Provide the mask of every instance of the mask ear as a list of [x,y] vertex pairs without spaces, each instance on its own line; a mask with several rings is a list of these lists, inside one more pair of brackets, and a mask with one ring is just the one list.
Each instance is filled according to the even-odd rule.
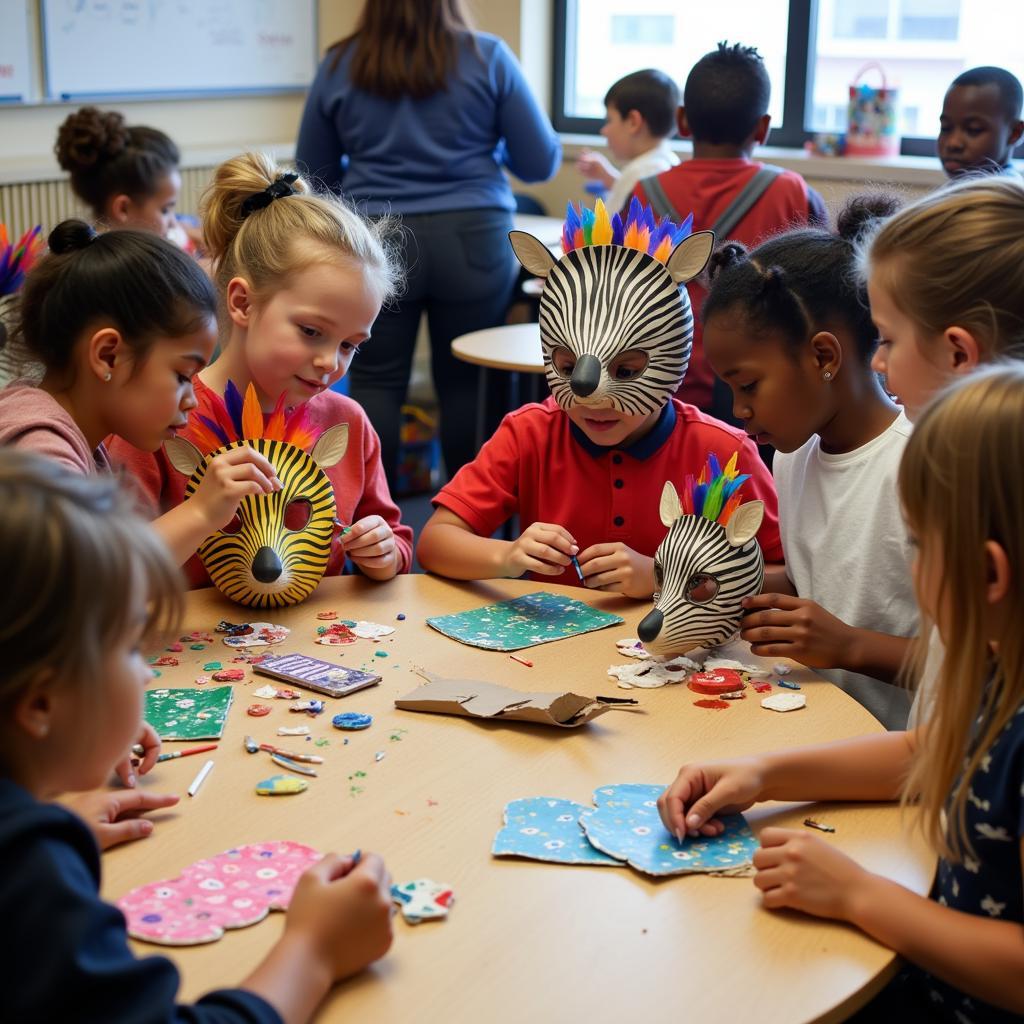
[[348,442],[348,424],[342,423],[331,427],[320,436],[313,447],[311,454],[312,458],[323,468],[331,467],[340,461],[346,453]]
[[686,283],[701,273],[710,258],[715,240],[713,232],[704,230],[692,234],[682,241],[671,253],[666,265],[674,281],[678,284]]
[[556,262],[555,258],[546,246],[536,238],[526,232],[513,230],[508,236],[514,252],[519,262],[528,273],[540,278],[545,278]]
[[735,511],[725,527],[727,540],[731,546],[739,548],[755,537],[762,523],[765,509],[764,503],[758,499],[742,505]]
[[683,515],[681,504],[677,493],[671,481],[666,481],[662,493],[659,510],[661,520],[664,526],[669,527]]
[[190,477],[202,463],[205,457],[195,445],[183,438],[177,437],[164,442],[164,449],[172,466],[186,477]]

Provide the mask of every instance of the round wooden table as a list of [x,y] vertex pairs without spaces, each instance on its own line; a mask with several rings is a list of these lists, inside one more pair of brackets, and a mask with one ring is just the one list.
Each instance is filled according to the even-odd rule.
[[[426,877],[452,885],[456,898],[449,919],[412,926],[396,916],[394,947],[383,961],[332,991],[318,1018],[323,1021],[428,1022],[622,1021],[796,1022],[841,1020],[891,977],[895,958],[888,950],[849,927],[794,914],[766,912],[750,879],[695,876],[655,881],[628,869],[581,867],[491,858],[490,849],[507,801],[528,796],[559,796],[588,804],[596,787],[619,782],[669,783],[683,761],[723,757],[880,731],[879,723],[835,686],[796,672],[809,706],[792,714],[769,713],[750,697],[722,711],[698,709],[688,688],[620,691],[605,670],[621,661],[613,641],[632,635],[647,606],[615,596],[553,587],[625,617],[624,625],[522,651],[535,667],[527,668],[504,654],[463,646],[428,627],[423,619],[542,589],[523,580],[457,584],[416,574],[381,585],[355,577],[329,579],[304,605],[271,614],[244,611],[208,589],[190,594],[186,630],[212,630],[218,621],[268,620],[291,627],[291,636],[271,652],[301,651],[348,666],[371,665],[383,675],[382,684],[329,704],[318,719],[288,712],[288,702],[278,700],[267,718],[246,716],[252,690],[268,681],[247,671],[236,693],[213,769],[195,799],[184,795],[204,756],[160,763],[141,785],[183,795],[179,806],[155,816],[155,835],[104,854],[104,896],[112,901],[134,886],[172,876],[193,861],[242,843],[289,838],[323,850],[382,852],[397,882]],[[450,677],[483,679],[519,688],[637,697],[639,710],[613,711],[574,731],[401,711],[392,702],[421,684],[413,665]],[[837,828],[826,839],[868,866],[924,894],[934,867],[929,854],[903,831],[895,805],[815,805],[813,815]],[[281,933],[283,915],[277,914],[204,947],[162,948],[134,943],[138,955],[167,952],[182,970],[184,999],[242,980]],[[245,736],[322,754],[327,762],[303,795],[275,798],[257,797],[255,783],[284,770],[242,747]],[[396,626],[391,638],[343,647],[316,646],[317,611]],[[200,653],[186,648],[153,686],[190,686],[205,662],[234,656],[219,638]],[[774,803],[747,813],[755,831],[768,822],[799,828],[808,808]],[[340,710],[370,712],[375,720],[367,731],[346,734],[332,728],[330,718]],[[310,724],[314,742],[276,736],[278,725]]]

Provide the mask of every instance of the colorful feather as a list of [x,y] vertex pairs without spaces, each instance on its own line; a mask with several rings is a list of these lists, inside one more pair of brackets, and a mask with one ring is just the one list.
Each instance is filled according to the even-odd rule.
[[738,452],[734,452],[723,470],[715,453],[709,453],[697,479],[690,473],[686,477],[681,503],[685,513],[701,516],[724,526],[742,503],[741,487],[750,478],[750,474],[737,474]]
[[595,205],[595,216],[592,234],[592,245],[606,245],[612,243],[613,232],[606,206],[602,200],[598,199]]
[[234,436],[239,439],[244,438],[243,421],[243,413],[244,401],[239,390],[232,380],[228,380],[224,396],[224,404],[234,429]]
[[262,437],[264,433],[264,421],[263,414],[254,385],[251,381],[247,388],[244,401],[242,415],[242,437],[256,439]]
[[580,247],[594,245],[617,245],[645,252],[662,263],[666,263],[673,249],[692,232],[693,216],[689,215],[683,223],[677,225],[666,217],[656,220],[652,207],[642,204],[634,195],[631,199],[625,224],[619,212],[610,217],[603,201],[598,200],[593,210],[568,203],[561,239],[563,252],[567,253]]
[[15,245],[10,244],[5,224],[0,224],[0,295],[12,294],[18,291],[24,282],[25,277],[45,249],[45,244],[41,236],[41,226],[36,226],[26,232]]
[[284,440],[286,421],[284,406],[285,395],[282,393],[267,421],[264,431],[264,436],[269,440]]
[[[233,434],[229,432],[225,432],[221,425],[213,420],[202,414],[197,414],[196,418],[199,422],[204,430],[208,432],[211,438],[216,442],[210,450],[219,446],[229,444],[233,438]],[[190,426],[195,426],[195,420],[193,420]]]

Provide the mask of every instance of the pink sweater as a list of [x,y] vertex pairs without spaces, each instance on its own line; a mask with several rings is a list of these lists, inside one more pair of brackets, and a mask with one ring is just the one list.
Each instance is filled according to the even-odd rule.
[[91,449],[84,435],[72,417],[49,393],[34,385],[23,381],[16,381],[0,391],[0,445],[8,445],[45,456],[57,461],[70,471],[87,475],[111,471],[111,466],[106,449],[102,443],[95,449]]

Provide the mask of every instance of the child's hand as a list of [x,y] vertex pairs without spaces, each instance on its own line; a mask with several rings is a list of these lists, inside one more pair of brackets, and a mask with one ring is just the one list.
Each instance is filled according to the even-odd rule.
[[268,494],[280,490],[282,486],[271,463],[262,455],[247,445],[218,455],[211,461],[199,486],[187,504],[202,517],[211,534],[226,526],[235,514],[242,499],[248,495]]
[[528,571],[543,575],[556,576],[561,575],[579,549],[573,537],[563,527],[553,524],[534,522],[514,541],[509,544],[498,572],[498,576],[516,578]]
[[764,906],[774,909],[788,907],[821,917],[851,921],[853,900],[871,874],[847,856],[835,849],[825,840],[796,830],[768,827],[760,833],[761,849],[754,854],[753,863],[757,871],[754,881],[763,894]]
[[619,176],[619,172],[607,159],[602,153],[590,150],[584,150],[577,158],[576,167],[579,173],[589,179],[600,181],[606,188],[610,188]]
[[742,619],[740,637],[751,644],[751,653],[764,657],[786,657],[812,668],[836,668],[847,662],[855,633],[853,629],[812,601],[782,594],[764,593],[742,600],[746,613]]
[[304,873],[297,884],[286,916],[285,935],[301,938],[334,980],[340,980],[357,972],[385,954],[391,945],[393,907],[390,893],[391,877],[379,856],[365,853],[357,866],[353,866],[352,858],[329,854]]
[[[155,729],[147,722],[143,722],[136,744],[144,747],[137,773],[145,776],[154,766],[161,749],[161,740]],[[131,764],[131,754],[116,765],[115,770],[118,777],[125,787],[132,788],[136,785],[136,771]]]
[[686,834],[695,835],[716,836],[724,832],[724,824],[714,816],[720,813],[734,813],[747,809],[759,799],[764,786],[764,772],[762,763],[756,758],[741,758],[701,765],[687,765],[680,769],[675,780],[658,799],[659,812],[666,829],[679,838]]
[[623,593],[627,596],[637,598],[650,598],[655,591],[654,559],[640,554],[621,542],[613,542],[593,545],[579,554],[578,560],[585,579],[585,585],[591,589]]
[[138,817],[148,811],[169,807],[177,803],[180,797],[174,795],[161,795],[138,790],[128,792],[106,791],[96,791],[78,794],[66,801],[66,805],[85,821],[93,833],[101,850],[106,850],[120,843],[131,841],[149,836],[154,827],[152,822]]
[[369,515],[352,524],[349,532],[343,536],[339,535],[338,541],[344,545],[347,556],[363,570],[397,570],[396,558],[397,550],[393,531],[386,521],[379,515]]

